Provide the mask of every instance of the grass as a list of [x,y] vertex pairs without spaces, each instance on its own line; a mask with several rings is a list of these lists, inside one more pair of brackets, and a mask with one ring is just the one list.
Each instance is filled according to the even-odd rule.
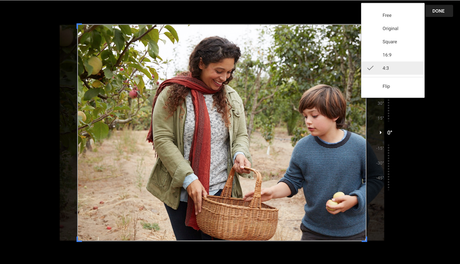
[[158,224],[159,223],[153,223],[141,222],[142,225],[144,229],[146,229],[156,231],[160,230],[160,228]]
[[137,223],[139,219],[137,215],[131,216],[127,214],[121,214],[123,215],[119,215],[117,222],[116,220],[117,229],[121,231],[120,239],[125,241],[127,240],[134,241],[136,240],[137,228]]
[[143,182],[143,177],[145,170],[144,161],[144,157],[141,157],[141,158],[137,164],[136,171],[136,175],[135,186],[139,188],[139,192],[142,192]]
[[128,129],[124,129],[119,131],[118,132],[115,137],[116,137],[115,144],[114,144],[118,154],[117,157],[119,158],[123,155],[126,160],[130,160],[130,154],[136,153],[138,150],[137,141],[135,137],[133,135],[133,131]]
[[116,152],[116,157],[111,159],[112,164],[108,164],[104,160],[104,154],[102,154],[100,148],[104,142],[97,142],[93,147],[93,153],[101,153],[101,155],[97,154],[83,154],[78,157],[79,169],[78,176],[80,180],[91,181],[104,179],[121,176],[122,167],[121,158],[129,161],[134,153],[142,155],[141,164],[138,165],[137,173],[140,177],[136,183],[141,190],[143,183],[141,175],[143,174],[143,157],[146,153],[139,150],[138,144],[138,140],[135,136],[132,130],[126,129],[112,132],[110,138],[106,139],[112,141],[111,145],[115,146]]

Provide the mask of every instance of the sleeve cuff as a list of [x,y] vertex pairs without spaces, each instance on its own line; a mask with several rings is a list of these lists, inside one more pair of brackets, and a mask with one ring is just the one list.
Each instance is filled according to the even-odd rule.
[[193,173],[188,175],[187,175],[184,180],[182,187],[185,189],[187,189],[188,185],[190,185],[193,181],[198,179],[198,177]]
[[236,152],[233,157],[233,164],[235,161],[235,159],[237,155],[242,154],[245,156],[246,155],[242,152]]
[[364,195],[360,192],[359,191],[355,191],[348,194],[351,196],[356,196],[358,200],[358,204],[352,207],[351,209],[355,209],[353,210],[357,213],[361,213],[360,212],[364,211],[365,207],[365,199]]

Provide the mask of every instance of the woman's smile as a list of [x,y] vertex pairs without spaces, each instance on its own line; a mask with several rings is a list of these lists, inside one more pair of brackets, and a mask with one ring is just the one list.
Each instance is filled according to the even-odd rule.
[[207,66],[200,62],[199,66],[201,70],[201,74],[200,78],[208,87],[214,90],[218,90],[222,85],[230,76],[234,68],[234,58],[225,58],[220,61],[215,63],[209,63]]
[[221,86],[223,82],[218,82],[217,80],[213,80],[216,86],[220,87]]

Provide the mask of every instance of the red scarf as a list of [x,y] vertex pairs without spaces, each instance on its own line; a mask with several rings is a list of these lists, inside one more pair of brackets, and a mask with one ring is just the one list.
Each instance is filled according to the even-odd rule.
[[[158,97],[165,87],[175,83],[185,86],[191,89],[192,103],[193,101],[195,116],[195,129],[189,157],[193,171],[197,175],[199,180],[204,187],[207,193],[209,193],[210,165],[211,144],[211,132],[210,121],[205,100],[203,94],[213,94],[221,90],[223,86],[218,90],[213,90],[200,80],[194,78],[190,76],[177,76],[162,82],[157,91],[153,101],[152,112],[152,122],[147,136],[147,140],[153,143],[152,125],[154,121],[153,118],[153,111]],[[189,195],[185,224],[192,227],[196,230],[199,230],[196,220],[194,203]]]

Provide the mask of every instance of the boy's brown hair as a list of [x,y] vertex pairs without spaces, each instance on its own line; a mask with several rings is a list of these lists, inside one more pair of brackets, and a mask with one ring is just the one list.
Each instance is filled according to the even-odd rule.
[[323,84],[319,84],[305,91],[300,100],[299,105],[299,111],[302,115],[305,109],[309,109],[316,108],[320,114],[326,116],[330,119],[338,118],[336,121],[336,128],[338,129],[342,128],[345,124],[346,106],[346,102],[343,96],[341,91],[337,88],[327,85]]

